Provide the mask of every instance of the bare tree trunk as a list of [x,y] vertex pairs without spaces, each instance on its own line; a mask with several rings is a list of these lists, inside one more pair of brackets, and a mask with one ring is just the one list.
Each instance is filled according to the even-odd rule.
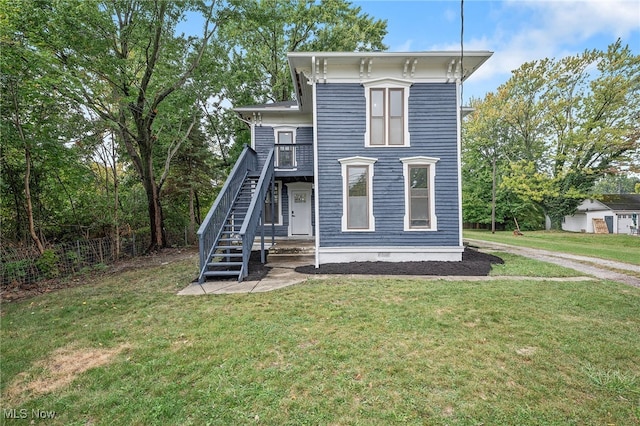
[[196,219],[194,197],[195,199],[195,192],[192,185],[190,185],[189,192],[189,216],[190,218],[188,232],[188,243],[192,245],[195,241],[195,235]]
[[117,166],[118,162],[116,149],[115,134],[112,130],[111,135],[111,145],[112,171],[114,183],[114,208],[113,213],[114,229],[115,259],[119,259],[120,255],[120,237],[119,214],[119,187]]
[[24,187],[26,208],[28,223],[29,233],[40,254],[44,254],[44,247],[36,231],[33,215],[33,208],[30,187],[31,163],[31,155],[30,146],[26,138],[21,122],[19,112],[18,96],[16,90],[15,84],[9,84],[9,88],[12,98],[14,110],[13,111],[14,115],[13,120],[21,140],[24,146],[26,170],[24,180]]
[[163,218],[160,200],[160,193],[154,177],[152,159],[150,157],[145,160],[145,167],[143,183],[147,195],[151,240],[147,251],[152,252],[166,247],[166,237],[163,226]]
[[25,142],[25,153],[26,169],[24,183],[25,198],[29,230],[30,235],[40,254],[44,254],[44,247],[36,232],[33,214],[33,209],[30,188],[31,159],[30,149]]

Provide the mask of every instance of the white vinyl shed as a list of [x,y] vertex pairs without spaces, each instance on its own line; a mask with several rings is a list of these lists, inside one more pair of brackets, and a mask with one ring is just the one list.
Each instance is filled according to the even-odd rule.
[[604,220],[610,233],[623,234],[637,234],[638,224],[640,220],[640,194],[610,194],[602,196],[600,200],[592,199],[586,199],[579,205],[576,211],[573,215],[568,215],[563,218],[562,229],[568,231],[579,232],[594,233],[594,219],[600,219]]

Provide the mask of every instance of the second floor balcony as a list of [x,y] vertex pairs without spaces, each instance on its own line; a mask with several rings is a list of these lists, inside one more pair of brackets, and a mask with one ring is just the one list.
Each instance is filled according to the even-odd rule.
[[275,144],[274,160],[275,164],[275,177],[281,177],[308,176],[313,176],[314,165],[313,162],[313,143],[293,143],[291,144]]

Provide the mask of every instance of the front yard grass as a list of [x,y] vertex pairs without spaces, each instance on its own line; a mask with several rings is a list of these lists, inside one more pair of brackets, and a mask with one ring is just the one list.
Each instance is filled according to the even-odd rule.
[[[194,277],[195,259],[144,270],[133,270],[100,278],[94,283],[2,306],[1,382],[3,422],[10,422],[12,410],[56,412],[49,424],[171,424],[192,425],[263,424],[275,425],[320,424],[460,424],[601,424],[634,425],[640,422],[640,289],[600,280],[581,282],[521,281],[506,277],[487,282],[397,279],[349,279],[343,277],[311,281],[279,291],[261,294],[179,297],[174,294]],[[69,366],[74,357],[78,364],[94,367],[85,370]]]
[[523,236],[514,236],[512,232],[504,231],[499,231],[493,234],[489,231],[471,230],[464,230],[464,238],[474,239],[548,250],[578,255],[587,256],[640,265],[640,237],[621,234],[592,234],[555,231],[525,231]]

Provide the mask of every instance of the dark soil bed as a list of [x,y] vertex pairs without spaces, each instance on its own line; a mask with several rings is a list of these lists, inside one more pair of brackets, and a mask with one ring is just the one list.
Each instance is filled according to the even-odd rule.
[[463,254],[463,260],[459,262],[429,261],[420,262],[418,261],[393,263],[389,262],[360,262],[344,263],[324,264],[317,268],[312,265],[294,268],[297,272],[308,274],[362,274],[385,275],[418,275],[441,276],[487,276],[491,269],[491,264],[504,264],[503,260],[496,256],[476,251],[467,247]]

